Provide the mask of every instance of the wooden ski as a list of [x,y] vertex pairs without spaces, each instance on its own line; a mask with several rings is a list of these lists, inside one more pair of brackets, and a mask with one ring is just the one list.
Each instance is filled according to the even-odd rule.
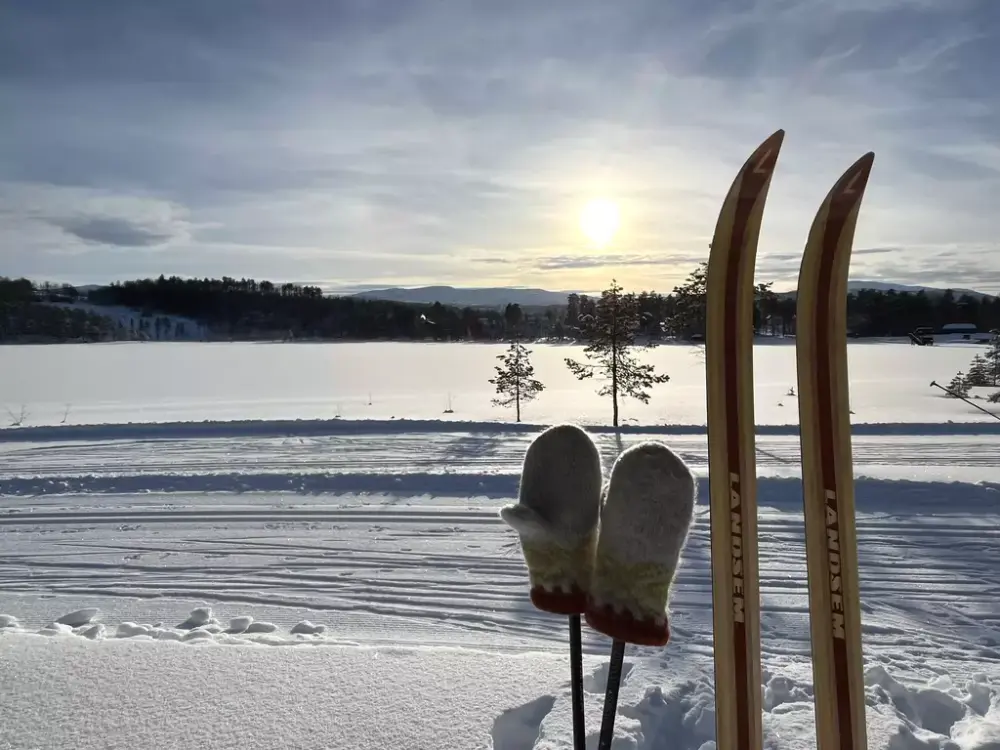
[[721,750],[760,750],[762,746],[758,559],[753,374],[754,268],[761,220],[770,183],[785,133],[779,129],[762,143],[740,169],[722,205],[711,246],[706,283],[706,362],[713,599],[716,718],[716,746]]
[[796,347],[806,546],[818,750],[866,750],[867,743],[853,478],[846,336],[846,313],[848,270],[858,214],[875,155],[866,153],[843,174],[825,198],[810,229],[799,276],[796,315]]

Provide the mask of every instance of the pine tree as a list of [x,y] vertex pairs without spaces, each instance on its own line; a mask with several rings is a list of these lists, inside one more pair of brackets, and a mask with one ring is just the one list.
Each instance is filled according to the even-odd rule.
[[521,403],[531,401],[544,389],[544,385],[534,378],[534,368],[530,361],[530,352],[518,341],[514,339],[509,346],[507,352],[496,357],[504,364],[495,366],[497,376],[488,381],[496,386],[498,397],[493,399],[492,403],[499,406],[516,406],[516,422],[521,422]]
[[976,354],[971,363],[968,374],[966,378],[966,382],[969,387],[978,387],[994,385],[988,362],[981,354]]
[[[580,329],[582,337],[589,343],[583,352],[590,363],[580,363],[566,357],[566,365],[578,379],[584,380],[598,375],[607,382],[598,390],[598,395],[612,397],[613,425],[619,426],[619,396],[630,396],[646,404],[650,400],[648,389],[654,384],[668,382],[669,376],[665,374],[656,374],[653,365],[639,363],[631,350],[636,346],[635,337],[641,323],[641,314],[636,296],[632,293],[624,294],[621,286],[613,279],[610,287],[603,292],[592,314],[581,316]],[[642,347],[650,348],[654,344],[650,342]]]
[[963,372],[959,371],[952,379],[948,386],[949,395],[957,397],[968,397],[968,387],[969,389],[967,378]]
[[695,270],[691,272],[683,284],[675,287],[672,293],[674,302],[672,313],[667,320],[667,327],[676,336],[689,339],[697,335],[704,335],[705,329],[707,298],[707,262],[703,262]]
[[984,358],[986,365],[986,371],[989,382],[986,384],[994,386],[1000,385],[1000,332],[993,337]]

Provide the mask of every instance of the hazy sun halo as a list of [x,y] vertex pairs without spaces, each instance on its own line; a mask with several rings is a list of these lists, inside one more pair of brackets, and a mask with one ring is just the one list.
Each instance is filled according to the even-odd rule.
[[580,212],[580,228],[589,240],[598,247],[606,246],[614,237],[619,227],[620,215],[618,205],[609,199],[595,199],[588,202]]

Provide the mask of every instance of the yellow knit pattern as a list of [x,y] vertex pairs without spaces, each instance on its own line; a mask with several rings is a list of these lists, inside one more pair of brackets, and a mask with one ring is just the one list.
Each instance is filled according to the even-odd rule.
[[568,546],[549,541],[533,540],[522,540],[522,549],[529,572],[529,578],[532,586],[538,586],[551,591],[569,591],[576,587],[583,591],[587,591],[589,587],[598,534],[594,531],[583,538],[576,545]]
[[591,589],[593,598],[601,604],[611,604],[614,608],[623,607],[639,618],[661,619],[665,616],[667,603],[675,571],[661,564],[648,562],[630,564],[615,560],[605,554],[596,556]]

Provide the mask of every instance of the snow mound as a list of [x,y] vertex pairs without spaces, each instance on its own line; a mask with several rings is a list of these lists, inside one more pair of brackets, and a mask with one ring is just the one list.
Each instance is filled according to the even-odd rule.
[[865,678],[870,708],[882,716],[889,716],[898,720],[895,729],[886,746],[896,750],[998,750],[1000,745],[1000,686],[990,684],[985,674],[974,674],[960,686],[949,676],[942,675],[924,686],[904,686],[882,666],[874,666],[866,670]]
[[55,621],[56,624],[65,625],[71,628],[76,628],[90,624],[99,613],[99,609],[95,608],[84,608],[66,614],[62,616]]
[[217,624],[217,621],[213,620],[211,607],[200,607],[192,610],[189,616],[185,621],[178,625],[178,629],[189,630],[196,628],[203,627],[210,624]]
[[278,626],[272,623],[258,621],[254,621],[247,626],[245,633],[272,633],[278,631]]
[[253,622],[253,618],[250,616],[242,616],[238,617],[235,617],[230,620],[229,627],[227,632],[235,634],[245,632]]
[[327,630],[325,625],[317,625],[308,620],[303,620],[292,627],[290,632],[293,634],[310,635],[318,635],[323,633]]
[[[276,623],[255,620],[252,616],[244,615],[231,618],[227,626],[222,625],[214,616],[210,607],[199,607],[192,610],[187,618],[175,627],[166,627],[162,623],[146,624],[127,621],[111,627],[92,621],[99,611],[95,608],[75,611],[62,616],[33,633],[48,636],[78,636],[90,640],[113,639],[139,639],[182,642],[186,643],[210,641],[221,644],[252,643],[268,645],[292,645],[303,642],[303,636],[323,636],[328,626],[304,620],[296,623],[286,635]],[[18,618],[12,615],[0,615],[0,629],[21,633],[32,633]],[[342,645],[342,641],[329,640],[331,644]],[[246,638],[255,634],[258,638]]]

